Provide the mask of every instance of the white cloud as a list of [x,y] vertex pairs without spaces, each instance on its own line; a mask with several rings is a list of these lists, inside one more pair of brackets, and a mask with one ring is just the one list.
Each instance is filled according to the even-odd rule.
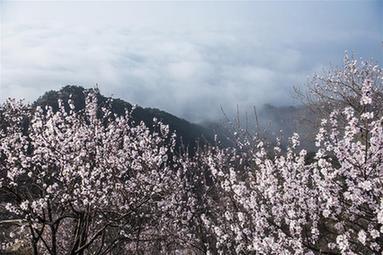
[[[113,95],[144,106],[157,107],[193,120],[213,117],[220,113],[219,106],[234,108],[237,103],[243,108],[266,103],[293,103],[288,93],[293,85],[303,84],[307,76],[322,65],[341,60],[344,50],[353,45],[364,53],[377,52],[364,44],[364,38],[378,38],[375,29],[364,31],[361,17],[352,22],[359,22],[354,31],[352,25],[335,24],[333,28],[327,27],[327,16],[315,16],[312,12],[312,7],[303,9],[296,18],[296,6],[286,7],[284,12],[274,3],[268,7],[266,3],[221,3],[217,5],[210,3],[184,3],[180,5],[169,3],[100,3],[92,5],[85,3],[33,3],[8,5],[2,22],[1,69],[0,101],[7,97],[24,97],[28,100],[34,100],[47,90],[58,89],[65,84],[76,84],[88,87],[98,83],[104,95]],[[344,14],[331,20],[345,19]],[[344,12],[331,10],[331,15]],[[322,20],[327,28],[321,30]],[[349,36],[347,29],[353,30],[353,34]],[[381,43],[377,42],[378,50]]]

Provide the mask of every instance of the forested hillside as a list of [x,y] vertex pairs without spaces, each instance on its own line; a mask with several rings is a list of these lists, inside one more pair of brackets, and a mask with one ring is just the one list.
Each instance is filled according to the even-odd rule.
[[[177,147],[185,146],[192,151],[194,151],[197,145],[197,143],[202,145],[213,141],[214,133],[213,131],[192,123],[161,110],[154,108],[144,108],[139,106],[135,106],[123,100],[116,98],[108,98],[104,96],[97,90],[97,96],[100,107],[110,104],[111,112],[120,116],[126,113],[124,111],[131,111],[133,106],[135,111],[132,111],[132,121],[136,122],[137,124],[142,121],[150,128],[154,124],[153,121],[154,118],[164,123],[169,125],[171,131],[176,131],[177,135]],[[78,86],[72,86],[68,85],[57,91],[49,91],[36,100],[33,105],[35,106],[40,106],[44,108],[47,105],[52,106],[54,111],[58,111],[58,98],[66,102],[71,97],[74,103],[76,111],[80,111],[83,110],[85,106],[85,88]],[[68,104],[65,108],[69,109]]]

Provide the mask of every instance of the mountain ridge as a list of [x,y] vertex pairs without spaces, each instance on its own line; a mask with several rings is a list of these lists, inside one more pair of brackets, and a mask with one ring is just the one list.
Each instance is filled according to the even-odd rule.
[[[170,130],[176,132],[177,136],[177,147],[190,150],[195,151],[199,145],[210,143],[214,142],[214,131],[207,128],[178,117],[167,112],[156,108],[146,108],[139,106],[135,106],[134,111],[132,111],[132,120],[138,123],[142,121],[150,128],[153,124],[153,118],[157,119],[165,124],[169,125]],[[82,110],[85,106],[85,92],[88,90],[83,87],[74,85],[67,85],[58,90],[51,90],[45,93],[36,100],[33,104],[34,107],[39,106],[45,107],[47,105],[51,106],[54,110],[58,110],[58,99],[62,99],[66,103],[70,97],[74,102],[76,110]],[[132,104],[119,98],[104,97],[96,88],[99,104],[106,103],[109,99],[112,112],[118,115],[124,114],[126,109],[130,111],[133,107]]]

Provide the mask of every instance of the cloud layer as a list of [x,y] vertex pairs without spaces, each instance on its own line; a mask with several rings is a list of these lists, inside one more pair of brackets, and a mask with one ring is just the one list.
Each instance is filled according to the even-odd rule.
[[[341,4],[317,3],[306,4],[228,3],[129,3],[121,2],[92,4],[88,3],[16,3],[6,2],[3,7],[2,27],[0,100],[10,97],[23,97],[31,101],[49,89],[58,89],[65,84],[74,84],[89,87],[98,83],[103,94],[115,96],[145,106],[160,108],[194,121],[217,117],[221,105],[230,110],[238,104],[243,108],[266,103],[283,104],[292,104],[291,86],[304,84],[308,76],[331,63],[339,64],[345,50],[354,50],[358,56],[374,57],[381,62],[382,48],[380,44],[382,37],[382,27],[379,22],[380,16],[374,12],[380,5],[370,1],[369,6],[358,3]],[[346,11],[357,14],[353,19],[345,15]]]

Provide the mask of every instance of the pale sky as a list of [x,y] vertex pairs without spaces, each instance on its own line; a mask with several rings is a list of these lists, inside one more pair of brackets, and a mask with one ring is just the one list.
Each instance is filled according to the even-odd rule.
[[383,61],[383,1],[315,1],[241,2],[235,1],[217,2],[153,1],[149,2],[109,1],[0,1],[1,27],[0,102],[9,97],[25,98],[30,103],[48,90],[57,89],[69,84],[91,87],[98,83],[102,93],[107,96],[113,96],[147,107],[156,107],[193,121],[216,117],[220,112],[221,105],[230,110],[238,104],[243,109],[253,105],[260,106],[266,103],[280,105],[293,104],[292,89],[294,85],[303,86],[314,73],[335,65],[341,65],[345,50],[367,60],[372,58],[381,65]]

